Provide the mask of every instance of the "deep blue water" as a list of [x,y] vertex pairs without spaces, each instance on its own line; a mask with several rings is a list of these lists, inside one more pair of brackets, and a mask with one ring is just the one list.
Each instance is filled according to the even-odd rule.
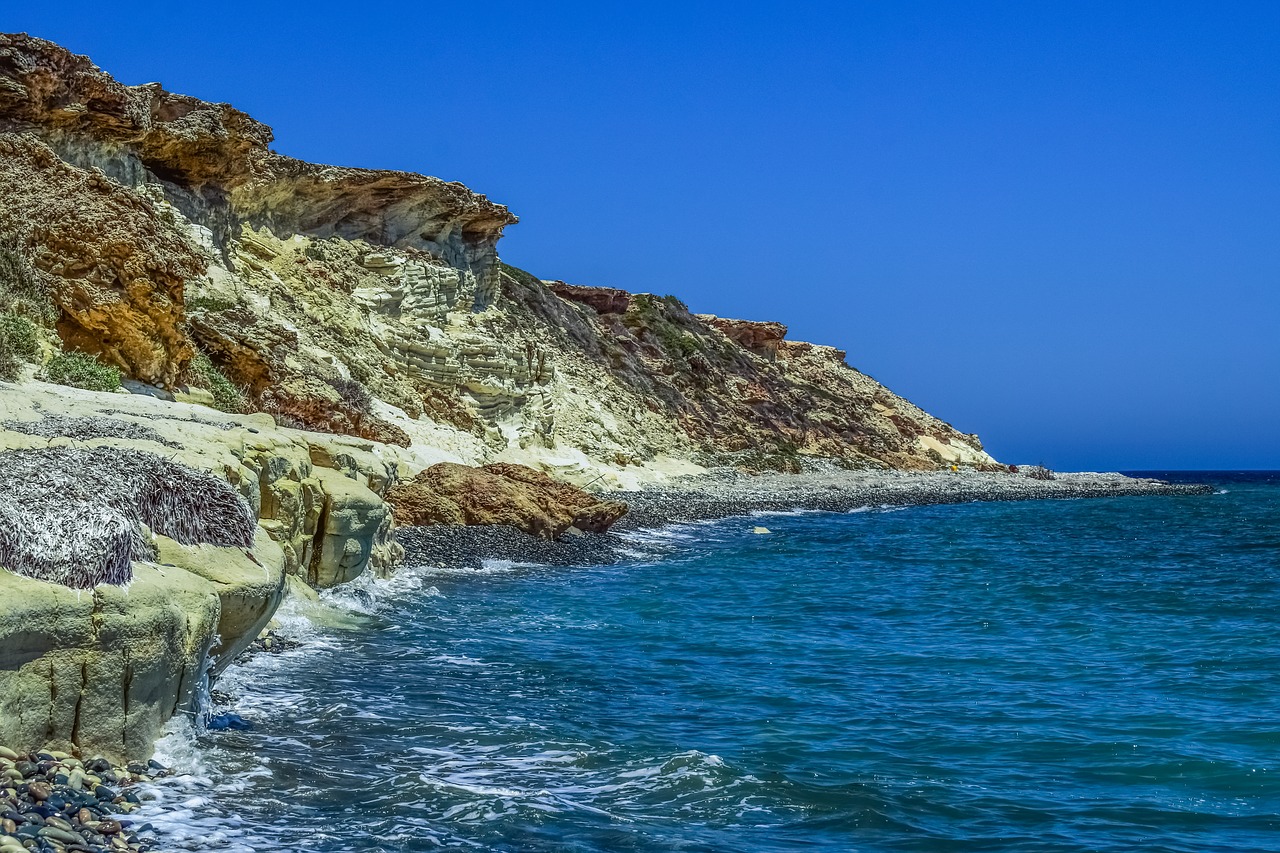
[[193,774],[156,791],[166,845],[301,851],[413,851],[445,848],[511,851],[1280,851],[1280,476],[1214,475],[1223,490],[1211,496],[973,504],[723,520],[637,536],[635,563],[573,570],[501,565],[478,572],[409,571],[387,585],[367,584],[335,594],[321,628],[303,630],[308,646],[233,669],[226,682],[251,729],[168,739],[165,754]]

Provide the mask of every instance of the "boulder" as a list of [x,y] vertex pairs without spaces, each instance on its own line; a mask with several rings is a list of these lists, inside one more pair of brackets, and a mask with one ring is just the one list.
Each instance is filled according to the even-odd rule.
[[625,503],[605,500],[526,466],[504,463],[491,464],[479,468],[448,462],[433,465],[411,480],[393,487],[386,498],[394,507],[396,521],[402,525],[423,526],[446,524],[484,525],[510,525],[533,535],[548,539],[558,538],[572,527],[580,531],[603,532],[627,512]]

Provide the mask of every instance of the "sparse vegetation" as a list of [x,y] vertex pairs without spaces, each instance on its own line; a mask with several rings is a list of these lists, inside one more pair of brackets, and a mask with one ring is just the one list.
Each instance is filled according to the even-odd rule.
[[369,414],[372,406],[372,398],[368,390],[359,382],[353,379],[338,377],[325,380],[339,395],[349,410],[361,414]]
[[39,279],[27,260],[17,250],[0,245],[0,309],[45,325],[51,324],[57,318],[57,311],[53,303],[51,293],[45,284]]
[[36,326],[29,319],[9,311],[0,313],[0,380],[13,381],[19,378],[22,363],[37,360],[39,353],[39,334]]
[[204,543],[245,548],[252,545],[257,518],[244,500],[226,481],[151,453],[113,447],[59,448],[7,451],[0,458],[0,564],[21,575],[76,588],[90,588],[100,583],[123,584],[132,578],[132,562],[155,559],[154,550],[142,527],[185,544]]
[[121,386],[121,373],[116,367],[102,364],[87,354],[75,352],[57,354],[45,367],[43,373],[46,380],[52,383],[94,391],[114,391]]
[[241,304],[238,300],[232,297],[217,295],[198,295],[185,299],[185,311],[206,311],[215,313],[225,311],[237,307]]
[[527,271],[521,269],[499,261],[499,269],[504,273],[521,284],[528,286],[541,285],[541,280]]
[[234,384],[212,361],[206,353],[198,352],[190,365],[198,383],[213,394],[215,408],[224,412],[236,414],[248,411],[249,407],[248,397],[242,389]]
[[48,290],[41,282],[24,257],[12,248],[0,246],[0,380],[14,381],[20,377],[22,363],[36,361],[40,353],[40,326],[50,324],[56,319],[57,313]]

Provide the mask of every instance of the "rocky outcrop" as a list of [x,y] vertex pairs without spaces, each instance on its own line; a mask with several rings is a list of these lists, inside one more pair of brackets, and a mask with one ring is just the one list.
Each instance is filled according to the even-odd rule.
[[[63,345],[95,353],[134,377],[168,387],[201,381],[190,366],[197,347],[254,408],[287,425],[409,447],[420,462],[525,463],[577,482],[628,488],[701,463],[792,470],[819,456],[853,467],[932,468],[954,464],[995,468],[975,439],[935,419],[847,365],[839,351],[785,340],[785,325],[691,314],[679,299],[541,279],[497,261],[496,242],[515,216],[459,184],[407,173],[340,168],[305,163],[270,152],[271,129],[231,107],[173,94],[156,85],[127,87],[56,45],[23,36],[0,36],[0,143],[15,155],[0,166],[0,189],[20,202],[0,215],[0,235],[27,249],[58,298]],[[39,206],[44,197],[65,197],[46,213]]]
[[755,352],[772,354],[776,353],[787,333],[787,327],[781,323],[769,321],[752,321],[722,318],[715,315],[705,314],[696,314],[696,319],[715,329],[740,346]]
[[[275,612],[290,576],[320,588],[348,581],[367,571],[387,574],[404,553],[391,538],[392,515],[383,497],[401,469],[391,450],[359,439],[278,429],[267,415],[236,417],[146,396],[105,394],[33,384],[0,387],[0,449],[44,458],[45,475],[71,483],[25,508],[27,513],[99,500],[122,516],[131,549],[127,587],[103,582],[83,591],[17,574],[0,565],[0,744],[23,750],[46,747],[122,760],[147,757],[163,723],[173,715],[193,712],[198,691],[253,640]],[[217,513],[195,514],[172,502],[181,489],[166,488],[157,496],[129,485],[132,475],[121,467],[122,485],[100,484],[56,468],[60,458],[111,466],[112,459],[160,459],[164,465],[207,472],[228,485],[257,524],[248,542],[234,544],[240,532],[197,529],[217,521]],[[117,504],[119,495],[137,495],[142,504],[135,513]],[[39,517],[23,517],[23,524],[40,523]],[[142,523],[129,530],[130,518]]]
[[626,291],[614,288],[571,285],[558,280],[547,285],[552,293],[566,300],[586,305],[598,314],[625,314],[630,305],[631,294]]
[[58,333],[68,347],[85,351],[148,383],[173,385],[194,354],[183,324],[183,290],[185,281],[206,268],[198,250],[149,201],[97,172],[76,169],[60,159],[46,144],[27,134],[0,134],[0,188],[5,202],[0,206],[0,238],[31,257],[31,266],[52,295],[59,312]]
[[440,463],[425,470],[412,479],[393,488],[388,496],[398,522],[404,525],[425,526],[444,524],[482,525],[507,525],[546,539],[558,539],[572,528],[582,532],[603,532],[626,513],[627,506],[621,502],[604,500],[525,466],[510,464],[493,464],[478,468],[450,463]]
[[67,161],[82,167],[96,167],[128,187],[160,186],[190,220],[209,229],[223,242],[241,220],[268,227],[276,233],[339,237],[430,252],[483,278],[497,261],[494,248],[504,226],[517,221],[507,210],[458,184],[404,172],[328,167],[303,162],[270,152],[272,129],[230,106],[165,91],[160,85],[124,86],[83,58],[53,43],[23,35],[0,34],[0,128],[34,131],[46,137]]

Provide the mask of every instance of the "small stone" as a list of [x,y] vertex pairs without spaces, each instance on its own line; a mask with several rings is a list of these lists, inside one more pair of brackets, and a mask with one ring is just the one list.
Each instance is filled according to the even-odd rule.
[[34,800],[38,802],[42,802],[50,798],[52,791],[51,786],[46,782],[36,781],[29,784],[27,794]]
[[20,773],[20,778],[29,778],[35,776],[38,771],[37,765],[31,761],[20,760],[15,763],[15,770]]
[[76,814],[76,818],[79,823],[83,825],[87,825],[96,821],[97,815],[87,808],[81,807]]
[[72,790],[79,791],[84,791],[86,776],[82,770],[77,768],[72,770],[69,775],[67,784]]
[[16,822],[13,820],[8,818],[0,819],[0,830],[2,830],[5,835],[13,835],[16,830],[17,826]]
[[39,829],[37,835],[42,838],[46,838],[55,841],[59,841],[65,844],[83,843],[83,838],[76,833],[71,831],[52,826],[46,826]]
[[74,831],[74,828],[70,822],[56,816],[51,816],[46,819],[46,825],[55,827],[69,831]]
[[100,785],[94,789],[94,796],[100,801],[112,801],[118,796],[115,791],[103,785]]
[[104,819],[95,827],[96,831],[104,835],[114,835],[120,832],[122,827],[120,823],[113,819]]
[[10,761],[18,761],[19,756],[16,752],[6,747],[0,746],[0,757],[4,758]]

